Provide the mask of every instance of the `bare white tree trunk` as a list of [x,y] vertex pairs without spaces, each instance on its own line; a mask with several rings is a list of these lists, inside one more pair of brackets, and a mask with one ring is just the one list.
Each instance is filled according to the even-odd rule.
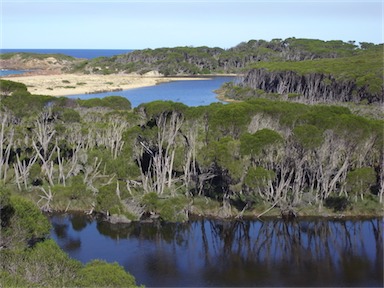
[[16,163],[14,163],[15,179],[17,185],[19,190],[21,190],[21,186],[22,182],[24,184],[24,188],[27,189],[28,187],[28,179],[31,167],[33,166],[37,159],[37,155],[29,159],[28,164],[25,159],[21,161],[17,153],[16,155]]
[[10,115],[8,113],[0,111],[1,126],[0,131],[0,179],[3,179],[5,183],[7,176],[7,172],[9,168],[9,163],[10,153],[13,145],[14,139],[14,130],[11,126],[7,136],[6,134],[6,128],[9,124]]
[[[53,195],[50,187],[48,187],[48,191],[47,191],[42,187],[40,187],[40,188],[43,193],[42,195],[39,195],[40,199],[37,203],[42,211],[47,212],[51,212],[51,203],[53,200]],[[45,202],[44,204],[40,205],[40,202]]]

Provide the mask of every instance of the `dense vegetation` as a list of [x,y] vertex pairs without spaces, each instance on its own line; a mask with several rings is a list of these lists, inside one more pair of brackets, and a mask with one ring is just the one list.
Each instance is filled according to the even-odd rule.
[[[134,286],[136,280],[119,266],[96,260],[84,265],[70,258],[52,241],[46,239],[51,225],[41,212],[78,210],[91,214],[99,213],[112,222],[128,222],[134,220],[187,221],[190,214],[220,217],[279,215],[286,217],[313,215],[383,215],[384,182],[383,119],[382,111],[366,118],[353,112],[359,109],[375,110],[383,96],[383,74],[382,45],[350,42],[287,38],[269,41],[253,40],[230,49],[199,47],[148,49],[108,58],[104,57],[81,62],[59,55],[0,55],[0,60],[8,61],[20,56],[24,61],[45,60],[51,56],[63,62],[63,68],[87,73],[146,72],[154,69],[165,75],[179,74],[244,73],[236,84],[227,84],[223,89],[226,97],[245,101],[226,105],[219,103],[198,107],[188,107],[179,103],[159,101],[141,105],[133,110],[128,99],[116,96],[101,99],[77,100],[29,94],[25,85],[11,81],[0,80],[0,200],[1,232],[0,237],[1,277],[3,286],[31,287],[96,286],[111,287]],[[360,103],[352,110],[344,106],[331,106],[328,102],[339,103],[343,101]]]
[[188,107],[179,103],[158,101],[141,105],[131,111],[128,99],[117,97],[101,99],[79,100],[30,95],[15,84],[15,91],[9,94],[9,82],[2,98],[0,141],[0,178],[6,187],[35,202],[43,211],[64,210],[98,211],[115,222],[157,217],[167,221],[185,221],[190,213],[220,216],[258,215],[268,209],[270,215],[283,214],[315,215],[336,213],[365,215],[381,213],[384,189],[383,154],[383,121],[357,116],[344,106],[308,105],[262,99],[224,105],[219,103],[198,107]]
[[383,52],[372,50],[362,52],[355,56],[332,59],[321,59],[292,62],[260,62],[251,66],[249,71],[242,76],[236,85],[226,87],[226,97],[234,99],[246,99],[258,97],[266,97],[268,93],[274,98],[279,97],[286,100],[291,100],[310,103],[319,102],[351,102],[382,103],[384,93],[383,78],[384,69],[383,62]]
[[232,48],[228,49],[204,47],[180,47],[137,50],[127,54],[110,57],[101,57],[81,63],[73,67],[74,71],[80,71],[90,73],[100,73],[107,74],[125,71],[126,73],[135,72],[142,74],[152,70],[158,71],[164,75],[195,74],[230,73],[237,73],[247,69],[249,65],[263,61],[295,61],[310,60],[322,58],[333,58],[348,57],[356,55],[367,50],[373,50],[382,51],[382,45],[376,45],[364,42],[357,45],[352,41],[348,43],[341,41],[325,41],[313,39],[304,39],[288,38],[284,40],[280,39],[274,39],[270,41],[260,40],[251,40],[240,44]]
[[42,60],[49,58],[54,58],[57,60],[64,60],[73,61],[77,59],[74,57],[62,54],[43,54],[27,52],[12,52],[10,53],[4,53],[0,54],[0,60],[8,60],[14,57],[19,57],[24,60],[31,60],[35,59]]

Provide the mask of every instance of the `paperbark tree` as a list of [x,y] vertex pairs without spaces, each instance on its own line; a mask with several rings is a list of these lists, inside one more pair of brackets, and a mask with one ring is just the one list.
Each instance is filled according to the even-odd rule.
[[11,150],[13,146],[14,138],[14,130],[10,124],[11,114],[0,110],[0,119],[1,123],[0,132],[0,178],[5,182],[7,177],[7,173],[9,166],[9,162]]

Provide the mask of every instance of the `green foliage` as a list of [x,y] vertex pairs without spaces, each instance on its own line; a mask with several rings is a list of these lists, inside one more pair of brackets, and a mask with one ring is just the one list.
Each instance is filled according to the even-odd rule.
[[69,61],[77,59],[76,58],[66,55],[58,53],[56,54],[43,54],[39,53],[21,52],[11,52],[13,53],[8,53],[0,54],[0,59],[6,60],[18,56],[25,60],[32,60],[34,59],[43,60],[47,58],[54,58],[57,60],[65,60]]
[[368,137],[373,135],[371,121],[363,117],[358,116],[349,114],[347,115],[344,114],[337,117],[337,121],[334,130],[338,135],[342,137],[348,141],[351,141],[351,144],[356,144],[364,140]]
[[382,52],[382,45],[375,45],[371,43],[363,43],[361,48],[354,44],[345,42],[338,40],[328,41],[324,41],[316,39],[304,39],[288,38],[286,39],[274,39],[270,41],[260,40],[251,40],[247,42],[243,42],[232,48],[228,49],[224,49],[216,47],[180,47],[136,50],[130,53],[111,57],[102,57],[79,63],[75,63],[73,69],[77,71],[81,70],[87,72],[106,74],[119,71],[128,73],[135,72],[142,74],[153,70],[158,71],[166,76],[171,75],[188,74],[188,75],[235,72],[240,72],[251,64],[263,61],[269,61],[273,62],[282,61],[288,61],[290,62],[326,58],[332,58],[349,57],[367,52],[373,53],[377,51]]
[[[45,238],[50,233],[50,224],[47,218],[43,216],[37,206],[31,201],[19,196],[11,195],[9,199],[9,204],[1,209],[2,215],[2,224],[4,224],[1,235],[2,241],[8,245],[14,245],[20,247],[26,246],[28,242],[36,239]],[[2,193],[2,198],[6,199],[7,196]]]
[[[78,261],[70,259],[68,255],[60,249],[60,247],[52,240],[46,240],[38,244],[26,253],[25,263],[21,264],[22,272],[28,280],[37,284],[48,287],[57,286],[63,287],[64,286],[70,285],[71,281],[76,275],[77,270],[80,269],[81,265]],[[29,279],[28,273],[32,274],[34,279]]]
[[187,215],[185,211],[187,205],[189,200],[185,197],[180,195],[167,198],[159,197],[155,192],[151,192],[144,195],[141,202],[149,210],[147,211],[153,212],[159,215],[162,220],[168,222],[182,222],[188,220],[186,217]]
[[8,80],[6,80],[0,79],[0,96],[7,96],[11,95],[15,92],[27,92],[27,88],[26,85],[21,83]]
[[80,113],[73,109],[65,108],[61,111],[60,116],[61,120],[66,123],[73,123],[80,122],[81,120],[81,118]]
[[147,103],[140,104],[137,108],[137,110],[142,111],[144,111],[148,119],[153,119],[157,118],[160,114],[173,112],[174,111],[180,113],[182,113],[187,110],[188,107],[185,104],[177,102],[157,100],[158,101],[154,101]]
[[239,141],[234,139],[230,136],[226,136],[217,141],[212,141],[206,146],[201,150],[198,156],[199,161],[205,166],[209,166],[213,163],[215,163],[222,169],[228,170],[229,174],[235,179],[240,179],[243,167],[243,163],[239,158]]
[[133,276],[128,273],[120,266],[116,263],[109,263],[99,260],[93,260],[80,269],[78,276],[74,284],[79,287],[132,287],[136,286],[135,279]]
[[129,100],[127,98],[119,96],[107,96],[109,97],[101,98],[94,98],[86,100],[82,100],[78,99],[77,102],[81,107],[91,108],[98,107],[104,107],[109,108],[115,110],[130,110],[131,108],[131,104]]
[[116,110],[130,110],[131,108],[131,104],[129,100],[127,98],[119,96],[107,96],[109,97],[102,98],[103,104],[106,107]]
[[356,195],[359,194],[365,194],[370,191],[371,186],[375,184],[376,180],[376,174],[373,168],[371,167],[361,167],[363,168],[358,168],[348,173],[346,181],[347,185],[347,191],[351,192]]
[[32,95],[26,91],[18,90],[13,92],[12,96],[3,98],[0,103],[5,107],[12,111],[15,116],[19,118],[27,117],[28,116],[35,115],[42,111],[44,107],[46,107],[49,103],[53,103],[55,100],[55,98],[50,96]]
[[1,283],[6,287],[135,287],[135,277],[124,271],[123,267],[115,263],[111,264],[102,261],[96,260],[90,262],[84,266],[78,261],[72,259],[63,251],[59,247],[53,240],[45,240],[26,250],[1,250],[0,255],[2,260],[0,266]]
[[112,214],[122,214],[122,205],[120,200],[116,193],[116,184],[110,184],[104,186],[99,189],[96,200],[97,201],[96,208],[99,211],[108,212]]
[[[222,136],[220,134],[224,136],[231,136],[237,138],[245,131],[250,120],[251,112],[251,107],[245,103],[233,103],[230,105],[223,105],[213,110],[210,116],[210,125],[214,130],[222,132],[216,137]],[[211,134],[215,135],[214,133]]]
[[283,142],[282,136],[278,133],[272,130],[268,129],[263,129],[258,131],[253,134],[245,133],[241,136],[240,140],[241,144],[240,147],[240,151],[242,155],[251,155],[255,156],[259,155],[262,151],[274,146],[275,145]]
[[351,114],[350,110],[347,107],[337,106],[313,105],[307,109],[306,113],[303,113],[298,119],[299,123],[311,125],[315,126],[319,129],[324,131],[328,129],[332,129],[335,127],[335,123],[338,123],[339,118],[343,115],[347,115]]
[[10,204],[10,190],[5,187],[5,185],[0,182],[0,209],[2,209]]
[[270,71],[293,71],[301,75],[316,73],[328,75],[332,75],[336,81],[354,80],[359,88],[366,86],[371,93],[381,93],[383,88],[383,62],[382,51],[366,51],[350,57],[331,59],[321,59],[301,61],[291,62],[293,61],[265,62],[259,62],[248,68],[264,68]]
[[273,181],[273,180],[276,176],[274,172],[275,171],[268,170],[262,167],[250,167],[246,174],[245,181],[244,183],[249,187],[253,189],[257,188],[262,189],[266,188],[268,184],[269,181]]
[[323,132],[315,126],[313,125],[299,125],[301,126],[296,126],[293,131],[293,136],[296,142],[300,144],[304,149],[314,149],[320,146],[323,142],[324,141]]
[[[8,272],[4,271],[3,272],[1,268],[0,271],[0,276],[2,287],[19,287],[17,288],[25,287],[31,287],[31,283],[30,283],[19,275],[12,274]],[[0,254],[1,256],[1,251]]]

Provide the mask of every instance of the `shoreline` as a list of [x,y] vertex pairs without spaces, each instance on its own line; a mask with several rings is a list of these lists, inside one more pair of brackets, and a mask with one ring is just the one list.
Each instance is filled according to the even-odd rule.
[[84,74],[68,74],[34,75],[23,75],[0,77],[4,80],[8,80],[25,84],[29,93],[37,95],[47,95],[57,97],[79,94],[95,94],[105,92],[112,92],[132,89],[153,86],[163,83],[178,81],[209,80],[209,77],[175,76],[167,77],[153,73],[148,73],[147,75],[125,74],[118,74],[100,75],[94,74],[90,75]]

